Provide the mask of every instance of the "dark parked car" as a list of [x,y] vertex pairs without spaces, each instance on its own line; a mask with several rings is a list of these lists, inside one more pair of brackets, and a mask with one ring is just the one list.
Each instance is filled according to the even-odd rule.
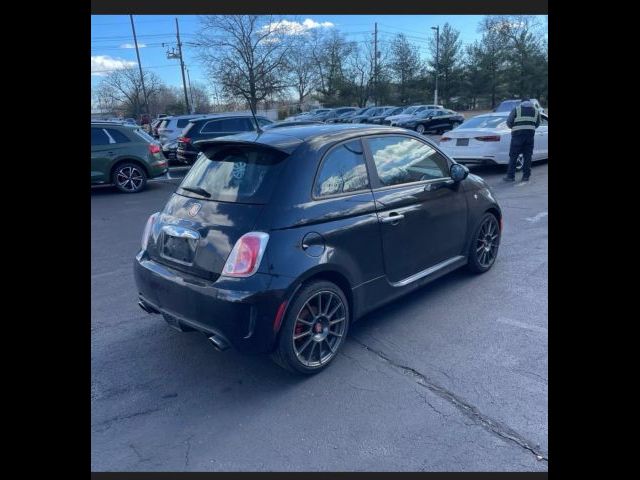
[[385,119],[390,116],[399,114],[403,112],[407,107],[389,107],[384,110],[380,114],[369,117],[362,122],[364,123],[379,124],[383,124]]
[[348,122],[348,119],[361,114],[366,111],[368,107],[364,108],[360,108],[342,114],[334,118],[326,120],[326,123],[343,123]]
[[352,323],[372,310],[466,264],[474,272],[486,272],[495,262],[500,240],[502,212],[486,183],[441,152],[433,142],[413,132],[393,127],[354,125],[325,125],[272,130],[258,135],[251,133],[199,142],[203,152],[163,210],[149,217],[134,264],[134,275],[141,308],[150,313],[160,313],[171,326],[182,331],[203,331],[216,348],[223,350],[231,345],[243,352],[268,352],[282,367],[310,375],[328,366],[343,344]]
[[[250,131],[256,131],[256,126],[252,115],[248,114],[215,114],[190,120],[182,132],[182,136],[178,138],[177,155],[177,160],[185,164],[192,164],[195,160],[199,152],[198,148],[194,145],[196,141],[204,139],[210,139]],[[274,123],[263,116],[257,116],[258,124],[262,127]]]
[[281,128],[285,127],[307,125],[322,125],[324,122],[309,120],[292,120],[288,121],[284,120],[286,121],[275,122],[263,126],[262,129],[267,130]]
[[365,123],[368,118],[376,116],[382,114],[387,107],[371,107],[358,115],[355,115],[346,119],[346,122],[353,123]]
[[432,133],[441,134],[455,128],[464,122],[464,116],[451,110],[444,109],[440,110],[425,110],[416,114],[405,120],[398,122],[396,126],[409,129],[414,130],[421,134],[424,133]]
[[125,193],[135,193],[144,189],[147,179],[163,175],[168,169],[168,163],[162,154],[160,145],[140,127],[123,123],[107,122],[91,122],[91,184],[113,184],[121,191]]
[[341,108],[336,108],[324,113],[317,114],[312,117],[312,120],[327,122],[337,118],[344,114],[354,112],[358,109],[355,107],[339,107]]

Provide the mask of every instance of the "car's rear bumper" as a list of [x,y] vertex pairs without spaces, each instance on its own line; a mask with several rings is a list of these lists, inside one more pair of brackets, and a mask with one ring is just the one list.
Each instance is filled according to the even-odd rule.
[[149,259],[145,252],[139,252],[134,263],[134,276],[137,287],[139,300],[148,312],[161,313],[169,324],[180,331],[197,330],[210,336],[215,335],[240,351],[247,352],[268,352],[273,349],[276,337],[274,322],[279,307],[286,298],[292,284],[291,279],[258,273],[245,279],[220,277],[214,282],[183,273]]

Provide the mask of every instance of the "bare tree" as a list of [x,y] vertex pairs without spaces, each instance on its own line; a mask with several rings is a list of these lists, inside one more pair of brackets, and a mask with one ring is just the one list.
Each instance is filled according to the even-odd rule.
[[208,71],[218,82],[228,95],[246,100],[252,110],[256,111],[258,102],[262,101],[272,94],[286,88],[284,69],[286,57],[290,49],[291,37],[278,19],[270,16],[250,15],[214,15],[200,17],[201,27],[199,44],[201,49],[200,56]]
[[347,61],[346,71],[349,81],[352,83],[356,101],[359,107],[365,106],[371,94],[371,83],[373,76],[373,65],[372,58],[365,49],[359,48],[356,43],[352,48],[352,52]]
[[207,86],[199,82],[192,82],[190,88],[191,100],[193,105],[194,113],[210,113],[212,109],[210,98],[208,91]]
[[323,101],[329,104],[337,103],[341,88],[344,86],[345,78],[345,62],[353,52],[355,44],[346,40],[344,36],[338,30],[333,30],[325,35],[318,32],[313,32],[311,36],[312,48],[312,57],[316,67],[319,77],[319,83],[318,90],[321,95]]
[[316,88],[318,84],[319,74],[313,58],[313,46],[305,36],[299,36],[293,43],[291,48],[287,57],[287,69],[290,73],[289,78],[289,83],[295,91],[297,95],[298,109],[302,111],[302,106],[305,100]]
[[[97,95],[105,105],[109,105],[111,108],[124,110],[128,115],[137,116],[142,113],[144,102],[144,98],[141,80],[139,70],[131,68],[116,70],[109,73],[102,79],[97,88]],[[148,99],[157,94],[162,84],[160,78],[153,72],[147,70],[143,70],[143,77]]]

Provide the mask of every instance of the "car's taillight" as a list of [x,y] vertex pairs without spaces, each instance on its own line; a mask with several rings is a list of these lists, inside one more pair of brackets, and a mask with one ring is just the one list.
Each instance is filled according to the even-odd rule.
[[483,136],[475,137],[476,140],[483,141],[500,141],[501,137],[498,135],[494,135],[490,136]]
[[449,141],[452,139],[449,137],[441,137],[440,142],[444,142]]
[[161,212],[156,212],[149,217],[146,223],[143,233],[141,242],[141,246],[142,250],[146,250],[153,226],[158,217]]
[[161,152],[161,147],[157,144],[149,144],[149,152],[152,154],[156,154]]
[[187,137],[180,137],[179,140],[180,141],[184,143],[190,143],[191,141],[191,139]]
[[269,239],[269,234],[262,232],[249,232],[238,239],[233,248],[224,266],[222,275],[232,277],[248,277],[254,274],[258,269]]

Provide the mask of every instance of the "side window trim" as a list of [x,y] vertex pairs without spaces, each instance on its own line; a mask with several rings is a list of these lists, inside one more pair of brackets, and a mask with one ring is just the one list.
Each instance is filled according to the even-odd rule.
[[[322,156],[315,173],[310,192],[312,200],[322,200],[357,195],[372,191],[372,179],[366,153],[364,149],[365,147],[362,137],[356,137],[341,141],[328,149]],[[332,151],[345,144],[354,141],[359,142],[362,149],[362,154],[369,186],[363,189],[327,195],[316,196],[314,193],[316,185],[319,175],[326,160]]]
[[102,128],[102,130],[107,136],[109,140],[109,144],[115,144],[117,143],[105,128]]
[[372,152],[369,144],[368,139],[395,136],[403,137],[415,140],[425,144],[435,151],[445,159],[449,174],[452,163],[447,156],[437,147],[419,138],[409,135],[394,132],[386,134],[374,134],[361,137],[362,144],[368,171],[374,173],[369,173],[370,185],[371,190],[375,192],[410,186],[423,185],[445,182],[453,179],[449,175],[435,179],[422,180],[394,185],[384,185],[379,178]]

